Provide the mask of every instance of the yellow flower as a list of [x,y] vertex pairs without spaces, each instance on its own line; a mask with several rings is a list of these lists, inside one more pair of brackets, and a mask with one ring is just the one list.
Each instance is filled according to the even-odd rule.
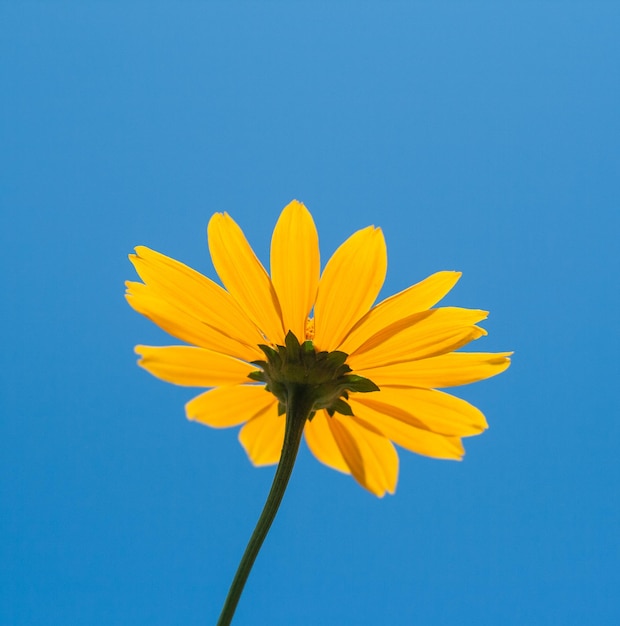
[[429,457],[458,460],[465,454],[460,438],[480,433],[488,425],[481,411],[465,401],[436,389],[475,382],[499,374],[509,366],[509,353],[463,353],[455,350],[487,333],[476,324],[487,317],[486,311],[449,307],[433,308],[459,280],[460,272],[441,271],[372,307],[386,276],[387,253],[382,231],[371,226],[354,233],[332,256],[321,275],[318,238],[312,217],[304,205],[294,200],[282,211],[271,240],[271,277],[256,257],[240,228],[227,213],[213,215],[208,226],[208,240],[213,264],[225,288],[186,266],[146,247],[138,247],[130,258],[143,282],[127,282],[129,304],[167,332],[190,345],[162,347],[136,346],[141,366],[159,378],[174,384],[210,388],[186,404],[187,418],[218,428],[241,425],[240,441],[254,465],[275,464],[280,458],[285,426],[276,395],[249,375],[265,360],[265,347],[284,346],[289,330],[301,344],[310,340],[316,351],[343,352],[352,374],[374,382],[379,391],[342,393],[353,415],[321,408],[305,424],[304,435],[309,448],[319,461],[354,478],[377,497],[395,491],[398,474],[398,456],[393,444]]

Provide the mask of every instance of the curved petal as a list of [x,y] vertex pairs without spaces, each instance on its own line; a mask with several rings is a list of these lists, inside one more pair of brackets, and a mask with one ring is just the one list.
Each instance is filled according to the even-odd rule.
[[512,352],[498,353],[464,353],[454,352],[430,358],[394,364],[381,367],[362,369],[355,372],[370,379],[381,388],[385,385],[434,388],[457,386],[476,382],[499,374],[509,367]]
[[137,363],[155,376],[165,381],[179,385],[202,387],[214,387],[222,385],[235,385],[250,382],[248,375],[254,368],[249,364],[226,355],[201,348],[185,346],[176,346],[156,347],[137,345],[134,351],[142,357]]
[[263,354],[257,346],[249,346],[224,334],[219,331],[157,296],[152,289],[142,283],[126,281],[128,290],[125,297],[132,308],[149,319],[161,328],[176,338],[194,345],[249,361],[263,358]]
[[271,465],[279,462],[283,445],[286,419],[284,415],[278,415],[275,407],[265,410],[244,425],[239,433],[239,440],[252,463],[257,466]]
[[454,286],[461,276],[461,272],[451,271],[443,271],[433,274],[420,282],[384,300],[372,309],[358,322],[347,336],[339,349],[350,354],[383,329],[398,321],[415,313],[427,310],[441,300]]
[[137,254],[129,257],[137,272],[146,285],[148,289],[143,291],[175,308],[242,344],[255,346],[265,340],[257,328],[231,295],[213,281],[178,261],[143,246],[139,246],[135,249]]
[[[480,410],[464,400],[442,392],[430,389],[408,388],[383,386],[380,391],[372,393],[355,395],[355,407],[366,407],[416,427],[446,436],[462,437],[478,434],[488,427],[485,417]],[[356,416],[364,417],[355,411]]]
[[387,268],[387,252],[382,230],[370,226],[355,233],[338,248],[327,264],[320,279],[314,311],[315,325],[315,334],[314,341],[319,350],[336,350],[352,326],[369,310],[376,298],[383,284]]
[[208,226],[208,241],[213,264],[222,282],[228,291],[252,320],[272,343],[283,345],[285,336],[278,301],[269,276],[249,245],[241,229],[228,214],[217,213],[212,216]]
[[484,311],[450,307],[445,307],[415,314],[397,322],[377,333],[356,350],[348,359],[349,365],[354,369],[377,367],[399,362],[422,359],[453,351],[487,333],[473,324],[488,317],[488,312]]
[[460,460],[464,454],[464,449],[459,437],[448,437],[416,427],[412,424],[385,414],[378,410],[359,404],[351,399],[350,403],[357,418],[366,424],[371,425],[396,444],[410,451],[426,456],[442,459],[451,459]]
[[201,394],[185,404],[187,419],[194,420],[215,428],[225,428],[235,426],[249,421],[258,415],[272,407],[277,413],[276,400],[272,394],[266,391],[264,385],[238,385],[227,387],[217,387]]
[[306,321],[315,301],[320,272],[320,261],[318,236],[312,216],[303,204],[294,199],[282,212],[273,232],[271,247],[271,279],[280,304],[285,334],[291,329],[301,344],[305,339]]
[[336,413],[328,423],[342,454],[350,469],[353,476],[361,485],[374,494],[381,498],[386,492],[394,493],[398,477],[398,455],[391,442],[382,434],[371,426],[363,423],[352,417],[341,417]]
[[325,411],[319,410],[315,415],[311,421],[307,421],[304,430],[305,439],[307,444],[311,451],[318,460],[329,467],[346,474],[351,474],[349,467],[343,457],[331,431],[328,421],[331,419]]

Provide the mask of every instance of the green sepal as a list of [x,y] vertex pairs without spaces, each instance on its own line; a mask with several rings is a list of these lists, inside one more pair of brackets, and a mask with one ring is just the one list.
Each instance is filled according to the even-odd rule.
[[[339,368],[344,365],[347,358],[348,358],[348,354],[341,351],[333,351],[328,353],[327,352],[326,360],[329,365],[335,368]],[[346,365],[347,371],[351,371],[351,369]]]
[[350,391],[364,393],[378,391],[381,389],[371,380],[354,374],[347,376],[347,387]]
[[278,352],[269,346],[264,344],[259,344],[258,346],[265,354],[267,358],[268,359],[273,358],[277,353]]
[[256,371],[252,371],[252,372],[248,374],[248,378],[257,382],[267,383],[266,382],[266,380],[264,371],[258,370]]
[[350,405],[341,398],[339,398],[334,402],[330,408],[331,414],[332,416],[334,412],[342,413],[341,414],[349,416],[353,416],[354,415]]
[[299,342],[293,332],[289,330],[285,338],[286,355],[288,362],[294,362],[298,359],[301,347]]

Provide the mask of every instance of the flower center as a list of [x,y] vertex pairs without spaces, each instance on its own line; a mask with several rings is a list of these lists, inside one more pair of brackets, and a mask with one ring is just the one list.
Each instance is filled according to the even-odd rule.
[[316,351],[311,340],[306,340],[302,345],[290,330],[286,337],[284,346],[278,345],[275,349],[266,345],[258,345],[266,356],[266,360],[252,361],[260,369],[249,374],[249,378],[258,382],[265,383],[265,389],[273,394],[279,401],[278,411],[280,415],[286,412],[287,404],[292,394],[303,394],[306,404],[311,407],[308,419],[312,419],[317,409],[325,409],[331,417],[336,412],[346,415],[354,415],[347,401],[350,392],[364,392],[379,391],[378,386],[369,379],[351,373],[351,368],[346,364],[347,354],[340,351]]

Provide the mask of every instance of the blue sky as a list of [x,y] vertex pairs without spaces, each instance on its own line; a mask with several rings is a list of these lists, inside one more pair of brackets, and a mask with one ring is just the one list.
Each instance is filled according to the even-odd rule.
[[273,469],[252,468],[233,430],[214,431],[184,419],[183,406],[195,391],[162,383],[136,367],[133,345],[174,343],[125,304],[123,282],[136,276],[126,257],[135,245],[147,245],[214,277],[204,234],[211,213],[226,210],[238,221],[264,263],[278,212],[296,197],[315,215],[324,261],[351,232],[372,223],[384,228],[390,261],[384,297],[440,269],[459,269],[465,274],[445,303],[491,310],[478,350],[516,350],[512,368],[502,376],[458,391],[486,413],[491,429],[467,442],[463,463],[435,461],[402,452],[398,493],[378,501],[345,476],[323,467],[303,448],[280,512],[239,605],[236,624],[618,624],[619,540],[618,268],[620,140],[620,9],[617,3],[160,3],[4,3],[0,4],[0,212],[0,252],[3,281],[0,421],[0,623],[9,625],[62,624],[213,624],[273,477]]

